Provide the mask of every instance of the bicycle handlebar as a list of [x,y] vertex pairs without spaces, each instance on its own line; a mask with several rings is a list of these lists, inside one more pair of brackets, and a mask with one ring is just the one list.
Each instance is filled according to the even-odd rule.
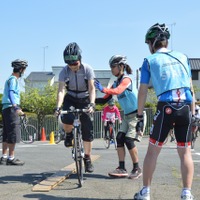
[[72,110],[64,110],[60,111],[60,114],[64,114],[73,113],[84,113],[82,112],[87,113],[88,113],[88,109],[74,109]]
[[94,120],[93,117],[93,113],[89,113],[88,110],[89,109],[72,109],[70,110],[64,110],[60,111],[60,114],[77,113],[87,113],[89,116],[92,122]]

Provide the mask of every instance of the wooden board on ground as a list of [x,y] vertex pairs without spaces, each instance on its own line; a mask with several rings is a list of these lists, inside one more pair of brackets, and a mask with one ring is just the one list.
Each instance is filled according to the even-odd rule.
[[[65,180],[67,178],[73,173],[76,172],[75,162],[63,168],[51,176],[44,180],[34,186],[33,185],[32,191],[37,192],[47,192],[54,188],[59,184]],[[92,155],[91,158],[92,161],[94,161],[100,157],[99,155]]]

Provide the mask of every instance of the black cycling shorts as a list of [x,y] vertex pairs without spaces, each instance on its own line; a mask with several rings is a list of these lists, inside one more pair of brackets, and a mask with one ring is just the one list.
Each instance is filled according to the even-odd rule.
[[191,110],[191,105],[184,103],[174,103],[162,102],[158,102],[156,114],[154,115],[153,124],[150,133],[150,143],[160,146],[162,146],[163,143],[168,135],[169,131],[174,128],[174,133],[176,138],[177,144],[177,146],[185,147],[190,145],[191,137],[191,115],[192,117]]
[[20,141],[21,135],[21,131],[20,118],[18,114],[16,112],[13,107],[10,107],[2,110],[3,128],[3,142],[6,142],[10,144],[19,143]]
[[[83,141],[89,141],[87,142],[93,141],[94,138],[93,133],[93,125],[89,115],[86,113],[82,113],[80,117],[81,125],[82,137]],[[81,99],[78,99],[73,97],[69,95],[65,95],[65,96],[63,104],[63,110],[69,110],[71,106],[75,107],[77,109],[82,109],[87,107],[90,102],[89,97]],[[64,114],[61,118],[61,119],[64,124],[68,124],[72,125],[74,121],[74,115],[71,113],[67,114]]]

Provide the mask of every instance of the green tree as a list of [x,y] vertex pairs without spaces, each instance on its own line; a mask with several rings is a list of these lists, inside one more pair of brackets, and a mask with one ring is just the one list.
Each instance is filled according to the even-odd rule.
[[37,117],[39,128],[39,133],[44,124],[44,118],[45,116],[53,113],[53,108],[54,108],[56,104],[57,88],[56,86],[50,86],[50,84],[47,84],[42,90],[37,88],[26,88],[25,92],[21,93],[21,104],[22,110],[34,113],[38,116]]
[[155,92],[153,88],[149,88],[148,91],[147,100],[145,104],[146,109],[147,108],[151,108],[154,114],[155,110],[156,112],[157,98]]

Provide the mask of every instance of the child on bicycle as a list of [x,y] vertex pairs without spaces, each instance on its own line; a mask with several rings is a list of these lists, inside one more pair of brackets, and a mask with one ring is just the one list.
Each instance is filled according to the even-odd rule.
[[115,121],[117,117],[119,121],[119,124],[121,124],[121,116],[118,108],[115,104],[115,100],[113,98],[108,101],[108,105],[105,107],[104,107],[102,115],[102,120],[104,124],[104,132],[105,130],[104,138],[107,139],[110,137],[107,134],[109,126],[110,123],[115,124]]

